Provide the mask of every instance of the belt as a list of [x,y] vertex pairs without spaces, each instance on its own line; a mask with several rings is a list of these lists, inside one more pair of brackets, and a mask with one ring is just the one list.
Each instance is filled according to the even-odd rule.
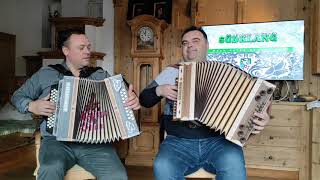
[[179,123],[183,124],[185,127],[192,129],[201,128],[203,127],[203,125],[196,121],[183,121]]

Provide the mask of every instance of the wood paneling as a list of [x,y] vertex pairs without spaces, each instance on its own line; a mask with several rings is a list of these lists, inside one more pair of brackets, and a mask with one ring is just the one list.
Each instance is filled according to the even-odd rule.
[[305,103],[272,103],[271,121],[261,133],[252,137],[244,148],[247,167],[263,169],[269,169],[289,171],[295,171],[299,175],[299,179],[304,180],[308,180],[310,176],[311,160],[310,161],[311,145],[311,123],[312,117],[310,112],[305,110]]
[[311,31],[312,39],[311,38],[312,47],[311,45],[312,51],[312,73],[315,74],[320,75],[320,33],[319,34],[320,26],[320,2],[316,0],[314,0],[315,1],[312,1],[311,11],[312,15],[311,18]]
[[192,23],[195,25],[200,26],[204,25],[225,24],[232,24],[237,22],[238,9],[237,4],[237,0],[222,0],[224,1],[218,0],[192,0],[192,14],[194,18],[192,19]]
[[318,180],[320,177],[320,109],[318,108],[316,109],[314,109],[312,113],[313,114],[312,121],[312,149],[311,159],[312,165],[311,163],[312,176],[312,180]]
[[240,23],[259,22],[275,21],[284,20],[293,20],[297,19],[299,4],[299,0],[244,0],[244,5],[242,13],[243,21]]
[[[305,44],[304,67],[304,81],[297,81],[299,88],[299,94],[314,96],[320,99],[320,87],[319,76],[312,75],[311,69],[312,69],[311,57],[312,53],[318,52],[319,47],[314,50],[312,42],[318,42],[317,38],[311,34],[311,29],[316,26],[319,27],[319,22],[314,23],[314,18],[318,18],[318,12],[311,8],[319,8],[319,1],[311,0],[233,0],[222,1],[194,0],[174,0],[172,7],[172,22],[164,32],[164,39],[163,58],[160,62],[160,70],[170,64],[178,63],[181,59],[181,49],[180,40],[182,31],[190,25],[200,21],[205,21],[205,24],[221,24],[242,23],[272,21],[302,19],[305,21]],[[278,170],[277,173],[269,173],[270,177],[284,179],[287,174],[289,179],[297,179],[306,180],[310,179],[315,180],[319,179],[320,160],[319,153],[320,135],[319,131],[320,127],[319,123],[320,115],[313,115],[312,122],[313,127],[311,133],[311,113],[305,110],[304,104],[290,103],[281,103],[275,106],[276,110],[272,112],[273,118],[261,135],[253,136],[247,147],[249,153],[247,156],[249,166],[259,167],[256,176],[263,176],[264,172],[262,168],[272,170]],[[115,50],[116,72],[125,74],[129,80],[133,80],[133,62],[130,56],[131,42],[131,33],[129,28],[126,24],[126,16],[128,0],[118,0],[115,6]],[[195,2],[198,2],[197,12]],[[139,143],[141,146],[147,142]],[[318,31],[314,31],[318,36]]]

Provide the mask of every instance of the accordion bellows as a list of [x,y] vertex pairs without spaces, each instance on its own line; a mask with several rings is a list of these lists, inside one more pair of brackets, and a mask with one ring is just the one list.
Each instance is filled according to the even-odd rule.
[[53,116],[49,117],[47,123],[47,131],[51,131],[58,141],[71,141],[87,143],[104,143],[122,139],[126,139],[140,134],[134,115],[132,110],[123,106],[128,97],[126,88],[121,75],[116,75],[100,81],[94,80],[84,79],[76,77],[65,76],[59,83],[58,89],[52,90],[50,100],[55,101],[56,103],[56,110]]
[[272,96],[275,86],[268,82],[251,76],[245,72],[239,69],[227,64],[219,62],[209,62],[200,62],[184,63],[179,67],[178,88],[178,95],[176,105],[174,108],[174,119],[179,119],[183,121],[193,120],[197,120],[210,128],[225,134],[226,139],[241,146],[245,144],[253,130],[253,126],[251,122],[254,112],[261,112],[266,110],[266,105]]

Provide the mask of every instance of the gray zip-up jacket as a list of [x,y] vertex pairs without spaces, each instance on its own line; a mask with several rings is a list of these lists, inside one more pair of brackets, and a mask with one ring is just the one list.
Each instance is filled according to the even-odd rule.
[[[30,78],[15,92],[11,98],[12,104],[16,107],[19,112],[24,113],[28,113],[27,108],[28,103],[35,100],[47,97],[49,95],[52,85],[58,84],[59,80],[61,80],[64,75],[56,70],[50,67],[43,67],[38,71]],[[88,77],[88,79],[101,80],[105,78],[111,76],[105,70],[99,69]],[[42,136],[51,136],[51,134],[46,131],[46,121],[41,121],[40,128]],[[63,61],[62,65],[67,69],[69,69]]]

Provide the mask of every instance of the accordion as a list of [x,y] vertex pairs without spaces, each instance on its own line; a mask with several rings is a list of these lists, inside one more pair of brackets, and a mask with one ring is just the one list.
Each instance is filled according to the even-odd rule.
[[173,118],[183,121],[192,120],[196,120],[216,131],[220,131],[221,134],[225,133],[226,139],[240,146],[243,146],[254,129],[252,122],[254,112],[262,112],[266,110],[268,101],[271,99],[275,86],[269,82],[256,78],[237,68],[225,63],[217,62],[209,62],[199,62],[183,63],[179,68],[179,75],[177,80],[178,86],[178,94],[177,101],[173,109]]
[[56,136],[58,141],[70,141],[86,143],[104,143],[122,139],[126,139],[140,134],[133,111],[123,105],[128,97],[127,90],[121,75],[116,75],[100,81],[86,79],[75,77],[66,76],[61,80],[59,81],[58,88],[51,88],[50,101],[56,102],[56,110],[54,114],[47,119],[46,130]]

